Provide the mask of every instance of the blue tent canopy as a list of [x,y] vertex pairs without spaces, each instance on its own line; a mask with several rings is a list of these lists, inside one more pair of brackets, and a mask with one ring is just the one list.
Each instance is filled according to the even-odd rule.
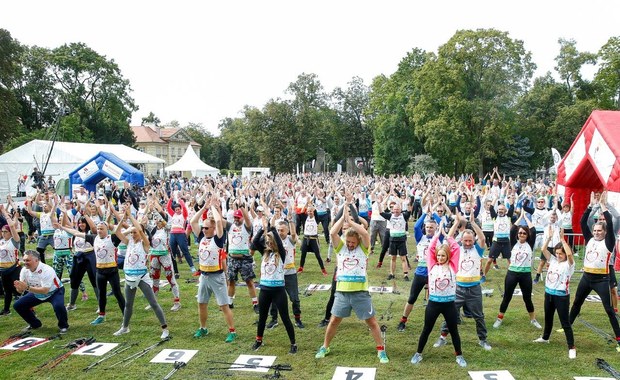
[[70,173],[69,174],[71,197],[74,185],[83,185],[88,192],[96,191],[96,185],[105,178],[109,178],[115,181],[125,181],[143,187],[145,183],[144,174],[140,171],[113,154],[108,152],[100,152],[88,160]]

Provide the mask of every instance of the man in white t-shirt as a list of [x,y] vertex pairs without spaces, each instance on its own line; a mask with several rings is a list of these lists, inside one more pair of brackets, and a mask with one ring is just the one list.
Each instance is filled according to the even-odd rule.
[[64,296],[65,292],[60,280],[52,267],[39,261],[39,252],[28,250],[24,253],[23,259],[25,267],[20,274],[20,280],[16,280],[14,283],[16,290],[20,293],[29,292],[14,303],[14,310],[29,324],[26,329],[37,329],[41,327],[42,323],[33,312],[32,308],[45,302],[51,303],[58,320],[58,326],[61,334],[66,333],[69,327],[67,311],[65,307]]

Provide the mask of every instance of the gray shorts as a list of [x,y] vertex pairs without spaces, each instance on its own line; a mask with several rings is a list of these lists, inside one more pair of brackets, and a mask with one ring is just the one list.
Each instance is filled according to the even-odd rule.
[[53,235],[49,235],[45,236],[39,236],[37,244],[37,248],[40,249],[45,249],[48,245],[52,246],[53,249],[54,245],[54,239]]
[[218,306],[227,305],[229,302],[225,275],[222,271],[221,273],[209,274],[202,274],[200,275],[197,299],[198,303],[204,304],[208,304],[210,298],[213,294],[218,305]]
[[334,303],[331,311],[332,315],[341,318],[349,317],[351,313],[352,308],[360,320],[367,320],[375,315],[375,311],[372,304],[370,295],[368,291],[344,292],[336,291]]

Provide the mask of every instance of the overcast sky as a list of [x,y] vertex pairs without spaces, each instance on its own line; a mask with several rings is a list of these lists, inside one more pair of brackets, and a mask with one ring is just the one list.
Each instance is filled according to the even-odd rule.
[[208,130],[216,135],[218,122],[225,117],[237,117],[245,105],[261,107],[271,98],[285,97],[284,90],[302,73],[315,73],[327,91],[346,86],[353,76],[360,76],[368,86],[374,76],[381,74],[391,75],[407,52],[415,47],[434,52],[460,29],[494,28],[509,32],[510,38],[522,40],[538,67],[537,76],[554,69],[559,38],[575,38],[579,50],[595,52],[611,37],[620,35],[620,0],[562,1],[527,0],[515,1],[368,1],[308,0],[266,1],[257,0],[227,1],[45,1],[17,0],[3,3],[0,13],[0,28],[6,29],[23,44],[53,48],[69,42],[82,42],[118,64],[124,77],[130,81],[133,90],[132,95],[140,109],[133,116],[132,125],[139,125],[142,118],[152,111],[165,123],[176,120],[183,126],[190,122],[201,123]]

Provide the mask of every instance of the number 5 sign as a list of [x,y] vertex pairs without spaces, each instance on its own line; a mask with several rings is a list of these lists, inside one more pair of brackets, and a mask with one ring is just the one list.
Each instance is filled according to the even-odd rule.
[[176,362],[182,362],[187,363],[199,350],[182,350],[168,349],[164,349],[158,354],[149,362],[154,363],[168,363],[173,364]]
[[472,380],[515,380],[513,376],[511,375],[509,371],[505,370],[499,370],[497,371],[469,371],[469,374]]
[[376,368],[361,368],[341,367],[337,367],[331,380],[374,380],[376,375]]

